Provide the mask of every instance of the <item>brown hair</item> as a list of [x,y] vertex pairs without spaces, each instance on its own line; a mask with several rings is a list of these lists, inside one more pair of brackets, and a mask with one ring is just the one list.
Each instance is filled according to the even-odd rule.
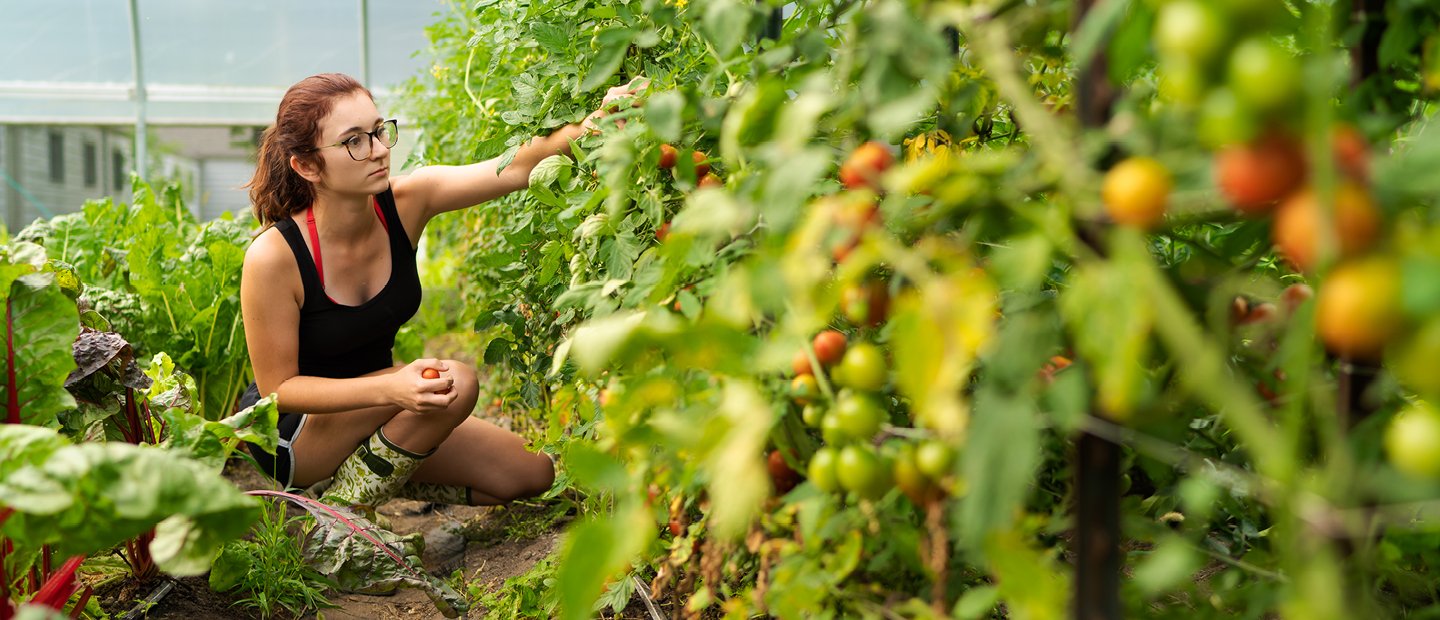
[[373,95],[359,82],[350,76],[338,73],[328,73],[308,77],[293,85],[287,90],[278,107],[275,124],[267,128],[262,135],[255,174],[247,185],[255,216],[266,227],[311,205],[315,194],[314,186],[290,167],[289,160],[292,155],[311,163],[323,170],[323,160],[314,150],[320,134],[319,121],[331,111],[335,99],[357,92],[363,92],[373,100]]

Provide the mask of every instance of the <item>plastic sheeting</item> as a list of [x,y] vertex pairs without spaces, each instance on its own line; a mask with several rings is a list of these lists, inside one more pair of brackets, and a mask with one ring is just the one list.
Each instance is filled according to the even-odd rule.
[[[378,97],[428,66],[424,29],[442,11],[467,10],[467,5],[431,0],[136,0],[148,122],[155,125],[264,125],[270,123],[284,88],[310,74],[336,71],[362,77],[362,10],[366,15],[370,86]],[[124,0],[3,0],[0,4],[8,26],[0,42],[0,123],[89,124],[134,124],[137,113],[128,3]]]

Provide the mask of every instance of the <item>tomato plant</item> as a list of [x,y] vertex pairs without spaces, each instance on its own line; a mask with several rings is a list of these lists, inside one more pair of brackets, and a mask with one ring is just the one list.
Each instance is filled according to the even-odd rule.
[[[461,288],[494,370],[490,388],[533,413],[534,438],[557,452],[582,514],[556,562],[561,615],[581,618],[628,572],[691,613],[801,617],[1059,616],[1074,607],[1115,615],[1373,617],[1434,613],[1427,592],[1436,579],[1411,539],[1421,527],[1389,510],[1437,492],[1388,431],[1397,411],[1439,398],[1424,362],[1433,358],[1440,292],[1429,276],[1440,260],[1432,170],[1440,139],[1429,123],[1440,82],[1424,50],[1440,49],[1440,10],[1425,3],[1386,6],[1386,21],[1325,3],[1203,2],[918,4],[893,1],[787,3],[539,0],[527,3],[488,2],[432,27],[438,70],[413,85],[425,161],[448,163],[504,154],[522,138],[582,118],[607,87],[645,74],[652,86],[616,125],[535,168],[528,193],[483,205],[430,234],[462,259]],[[808,479],[781,495],[773,455]],[[645,499],[652,484],[677,502],[668,513]],[[1101,532],[1090,519],[1109,510],[1115,530]],[[1113,551],[1108,564],[1078,559],[1096,549]]]

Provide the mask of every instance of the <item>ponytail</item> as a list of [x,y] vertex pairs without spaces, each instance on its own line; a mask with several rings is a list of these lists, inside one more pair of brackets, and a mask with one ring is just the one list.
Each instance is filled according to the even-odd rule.
[[261,138],[255,174],[247,184],[256,219],[267,227],[311,205],[315,196],[314,186],[291,168],[289,159],[293,156],[323,170],[323,159],[313,150],[319,139],[320,121],[332,110],[335,99],[357,92],[363,92],[373,100],[373,95],[359,82],[344,74],[330,73],[308,77],[289,88],[278,106],[275,124],[265,130]]

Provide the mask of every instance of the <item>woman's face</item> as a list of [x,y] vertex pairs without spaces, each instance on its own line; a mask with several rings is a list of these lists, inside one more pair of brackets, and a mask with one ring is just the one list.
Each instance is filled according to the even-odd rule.
[[[364,133],[375,131],[384,122],[373,101],[363,92],[357,92],[337,100],[333,108],[320,122],[319,154],[324,160],[324,168],[317,183],[321,188],[340,193],[359,193],[369,195],[381,193],[390,185],[388,179],[390,150],[382,141]],[[349,149],[345,146],[332,146],[356,137],[354,146]],[[356,156],[369,155],[358,161],[351,156],[351,149]]]

